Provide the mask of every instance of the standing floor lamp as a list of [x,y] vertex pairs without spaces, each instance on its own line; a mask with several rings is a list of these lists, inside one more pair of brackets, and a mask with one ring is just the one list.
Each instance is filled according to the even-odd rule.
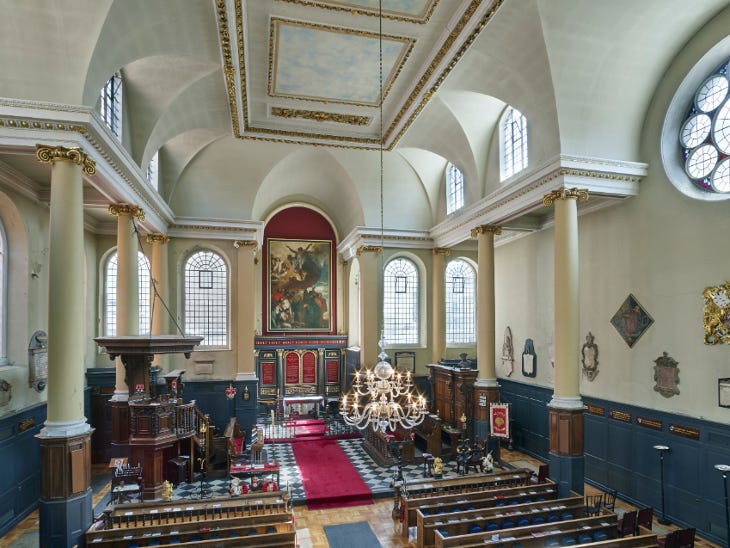
[[728,501],[728,485],[727,480],[728,476],[728,472],[730,472],[730,465],[724,464],[717,464],[713,467],[722,473],[724,484],[724,501],[725,511],[726,533],[726,539],[730,547],[730,511]]
[[664,454],[670,450],[669,446],[663,445],[654,445],[653,448],[659,452],[660,458],[660,476],[661,498],[661,517],[656,521],[663,525],[667,525],[672,522],[666,518],[665,509],[665,497],[664,474]]

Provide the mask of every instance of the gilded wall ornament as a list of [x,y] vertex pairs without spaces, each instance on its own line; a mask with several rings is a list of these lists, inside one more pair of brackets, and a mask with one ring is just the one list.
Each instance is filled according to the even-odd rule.
[[593,381],[598,373],[598,348],[594,341],[594,337],[590,331],[586,337],[586,341],[581,348],[581,358],[583,373],[585,374],[589,381]]
[[501,365],[501,372],[504,376],[508,377],[512,375],[514,367],[514,358],[513,341],[511,329],[508,325],[505,330],[502,348]]
[[656,383],[653,390],[659,392],[663,396],[668,398],[680,393],[677,386],[679,383],[679,373],[678,362],[671,357],[664,350],[663,355],[654,360],[655,364],[654,371],[654,379]]
[[730,345],[730,281],[715,287],[706,287],[702,294],[704,301],[703,320],[705,331],[704,340],[705,344],[712,345],[725,343]]

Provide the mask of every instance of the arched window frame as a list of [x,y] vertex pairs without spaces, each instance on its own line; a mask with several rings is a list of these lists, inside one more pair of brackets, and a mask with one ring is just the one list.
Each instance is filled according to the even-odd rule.
[[121,141],[122,135],[122,102],[123,86],[121,74],[117,72],[107,81],[100,91],[100,114],[102,119],[117,139]]
[[450,162],[448,162],[445,171],[446,206],[446,213],[448,215],[462,208],[464,204],[464,176],[462,171]]
[[[104,298],[103,302],[104,310],[102,328],[103,336],[116,336],[116,300],[117,278],[117,252],[115,248],[109,254],[105,262],[103,281],[104,279],[103,292]],[[138,334],[149,334],[151,327],[151,273],[149,260],[142,252],[138,250],[138,300],[139,306],[138,315],[139,319],[138,328]]]
[[[183,314],[185,334],[189,336],[203,336],[204,338],[199,347],[207,349],[228,349],[230,338],[230,296],[229,267],[223,254],[208,248],[199,248],[189,254],[183,264]],[[192,288],[211,293],[201,293],[196,300],[191,290]],[[213,334],[212,316],[216,321],[217,332]],[[201,268],[197,269],[191,268],[196,266]],[[205,277],[200,275],[206,273]]]
[[525,169],[528,165],[528,130],[526,117],[518,110],[512,107],[508,107],[504,113],[500,122],[500,180],[504,181],[515,175]]
[[416,262],[407,256],[397,256],[392,258],[384,265],[382,282],[383,286],[383,335],[388,346],[415,346],[421,343],[422,328],[421,323],[422,315],[421,310],[423,299],[421,293],[421,270]]
[[474,345],[476,341],[476,269],[470,262],[462,258],[455,258],[447,263],[444,276],[445,290],[445,319],[446,341],[447,346],[461,346]]

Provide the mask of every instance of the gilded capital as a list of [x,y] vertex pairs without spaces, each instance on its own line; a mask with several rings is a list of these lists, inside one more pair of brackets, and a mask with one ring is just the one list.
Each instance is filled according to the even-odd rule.
[[432,252],[434,256],[435,255],[450,256],[451,252],[452,251],[448,248],[433,248]]
[[130,205],[124,204],[113,204],[109,206],[108,211],[110,215],[117,217],[123,214],[127,214],[141,221],[145,221],[145,214],[143,209],[137,206]]
[[53,146],[36,144],[36,157],[41,162],[69,161],[81,166],[84,172],[88,175],[94,175],[96,171],[95,162],[79,147],[73,147],[69,148],[61,146]]
[[157,233],[151,234],[146,234],[146,242],[149,244],[158,243],[163,244],[167,244],[170,239],[167,234]]
[[502,231],[501,227],[494,225],[488,225],[484,224],[486,225],[481,225],[476,227],[471,230],[471,237],[474,238],[478,237],[479,234],[491,233],[495,235],[500,235]]
[[575,188],[569,189],[563,188],[551,191],[543,197],[543,204],[546,206],[551,206],[555,201],[560,200],[575,199],[580,202],[586,201],[588,198],[588,193],[587,189],[580,189],[573,187]]
[[382,253],[382,246],[370,245],[363,245],[358,248],[356,252],[357,256],[361,256],[363,253],[370,252],[378,254],[378,253]]
[[253,247],[254,251],[258,249],[258,242],[255,240],[235,240],[233,243],[234,248],[238,249],[242,247]]

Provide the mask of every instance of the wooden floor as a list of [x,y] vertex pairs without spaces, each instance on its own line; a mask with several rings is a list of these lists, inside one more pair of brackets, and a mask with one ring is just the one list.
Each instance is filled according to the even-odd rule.
[[[294,506],[295,523],[298,533],[299,547],[304,548],[328,548],[328,543],[323,528],[328,525],[365,521],[369,522],[383,548],[398,547],[415,547],[414,538],[409,542],[401,536],[400,521],[392,519],[393,499],[376,499],[374,504],[369,505],[323,510],[308,511],[305,506]],[[31,531],[38,531],[38,510],[32,513],[19,525],[6,535],[0,539],[0,548],[14,548],[12,544],[25,533]],[[508,462],[529,463],[535,467],[541,463],[537,460],[523,454],[502,449],[502,459]],[[619,514],[635,508],[617,499],[616,510]],[[721,546],[697,537],[695,546],[701,548]],[[672,526],[660,526],[655,522],[654,530],[660,533],[664,530],[677,529]],[[94,495],[93,505],[98,504],[108,488]],[[595,488],[585,485],[585,494],[593,494],[598,492]],[[23,538],[23,548],[29,548],[39,544],[27,544],[28,536]]]

